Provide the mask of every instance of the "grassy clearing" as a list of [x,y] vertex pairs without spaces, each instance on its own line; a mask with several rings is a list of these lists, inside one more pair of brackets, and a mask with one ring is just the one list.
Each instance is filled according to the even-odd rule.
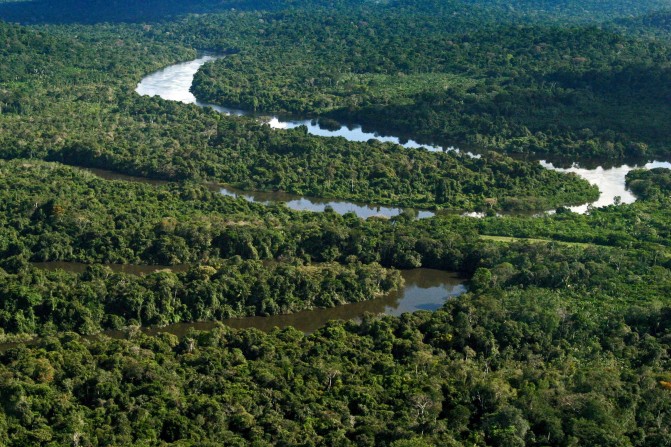
[[591,243],[569,242],[549,239],[527,238],[500,236],[484,235],[480,235],[480,238],[484,240],[489,240],[497,242],[511,243],[516,242],[543,243],[548,243],[552,242],[557,243],[568,246],[574,246],[587,247],[599,245]]

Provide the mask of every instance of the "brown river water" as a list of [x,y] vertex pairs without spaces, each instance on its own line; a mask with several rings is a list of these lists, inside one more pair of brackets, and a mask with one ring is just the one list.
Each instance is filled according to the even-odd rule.
[[[210,330],[221,324],[238,329],[254,328],[267,332],[275,328],[283,328],[291,326],[306,333],[311,333],[322,327],[330,320],[359,320],[366,314],[382,314],[398,316],[403,313],[423,310],[434,311],[441,307],[448,299],[461,295],[467,291],[466,279],[452,272],[421,268],[401,272],[405,282],[403,287],[382,297],[363,302],[342,305],[331,308],[320,308],[282,315],[233,318],[217,321],[177,323],[161,327],[144,327],[139,329],[146,334],[168,333],[179,336],[184,336],[192,330]],[[126,265],[108,265],[113,271],[141,275],[165,269],[170,269],[176,272],[188,270],[188,266],[148,266]],[[34,263],[36,267],[52,270],[60,269],[76,273],[80,273],[86,270],[87,264],[64,262]],[[112,330],[101,334],[114,338],[126,338],[130,331]],[[0,352],[25,344],[30,344],[34,341],[0,344]],[[86,338],[98,337],[94,335]]]

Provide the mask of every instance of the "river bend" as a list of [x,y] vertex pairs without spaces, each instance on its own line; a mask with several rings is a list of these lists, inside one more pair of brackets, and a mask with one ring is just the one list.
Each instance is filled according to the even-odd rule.
[[[148,75],[137,85],[136,92],[141,95],[158,96],[164,99],[178,101],[203,107],[210,107],[222,113],[237,115],[249,115],[246,111],[200,102],[190,91],[194,76],[201,66],[218,58],[210,55],[205,55],[191,61],[175,64]],[[570,168],[559,168],[546,161],[539,161],[543,167],[561,172],[573,172],[598,187],[600,191],[600,198],[595,202],[569,208],[574,212],[585,213],[590,206],[599,207],[618,203],[632,203],[637,199],[625,187],[625,176],[631,170],[637,168],[671,167],[671,162],[654,161],[641,165],[624,165],[608,168],[584,168],[577,163]],[[375,206],[342,201],[332,201],[297,196],[284,193],[263,193],[238,191],[231,188],[223,188],[221,193],[262,203],[277,202],[285,202],[288,207],[297,210],[323,211],[327,205],[332,207],[336,212],[343,213],[351,211],[364,218],[375,215],[394,216],[402,212],[401,208]],[[373,139],[398,144],[407,148],[425,148],[430,151],[458,151],[458,148],[421,144],[415,141],[363,130],[361,126],[349,126],[343,125],[338,129],[325,129],[313,120],[288,120],[272,115],[264,119],[272,128],[289,129],[305,125],[309,134],[325,137],[343,137],[350,141],[363,142]],[[434,214],[426,210],[419,213],[418,218],[430,217]],[[478,156],[471,153],[466,153],[472,156]]]

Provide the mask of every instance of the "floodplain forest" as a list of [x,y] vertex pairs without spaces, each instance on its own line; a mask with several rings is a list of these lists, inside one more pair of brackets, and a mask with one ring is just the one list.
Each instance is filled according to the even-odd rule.
[[[296,0],[0,1],[0,446],[146,447],[285,446],[661,447],[671,443],[671,168],[671,136],[671,9],[665,0],[512,0]],[[401,316],[365,313],[303,332],[294,327],[236,329],[225,323],[293,314],[309,319],[315,311],[404,296],[417,288],[442,303],[438,309],[423,302]],[[205,54],[215,55],[186,84],[199,104],[141,95],[134,90],[146,75]],[[244,191],[292,193],[295,197],[403,208],[399,215],[364,217],[327,206],[323,212],[299,211],[280,201],[254,201],[221,193],[223,184]],[[432,151],[389,143],[317,136],[306,126],[283,129],[267,125],[269,118],[312,120],[324,129],[355,128],[457,150]],[[424,269],[457,275],[466,286],[448,299],[445,284],[423,287],[403,279]],[[604,176],[631,193],[631,199],[575,212],[604,194]],[[225,115],[202,103],[245,110],[244,116]],[[547,168],[540,164],[587,169],[590,176]]]

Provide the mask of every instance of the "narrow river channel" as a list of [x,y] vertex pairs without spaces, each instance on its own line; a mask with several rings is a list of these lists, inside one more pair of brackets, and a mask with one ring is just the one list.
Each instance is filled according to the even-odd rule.
[[[275,328],[283,328],[291,326],[306,333],[312,333],[332,320],[359,320],[367,313],[399,316],[403,313],[421,310],[434,311],[441,307],[448,299],[461,295],[467,291],[466,280],[456,273],[432,269],[419,268],[400,272],[405,282],[403,287],[382,297],[363,302],[341,305],[330,308],[320,308],[283,315],[231,318],[218,321],[177,323],[161,327],[141,327],[141,331],[152,336],[161,332],[182,336],[187,335],[190,330],[210,330],[221,324],[238,329],[254,328],[267,332]],[[109,264],[112,271],[130,274],[143,275],[167,269],[177,272],[187,271],[188,266],[146,266]],[[80,273],[86,270],[88,265],[74,262],[48,262],[32,264],[46,270],[63,270],[71,272]],[[110,330],[101,334],[114,338],[127,338],[128,331]],[[29,342],[20,342],[0,343],[0,352],[28,343]]]
[[[331,308],[320,308],[289,314],[264,317],[252,317],[234,318],[223,320],[226,325],[238,328],[255,327],[264,330],[269,330],[276,326],[281,327],[292,326],[307,332],[313,331],[332,319],[358,319],[366,313],[397,315],[418,310],[437,310],[448,298],[460,295],[466,291],[466,280],[456,273],[425,268],[400,271],[404,281],[403,287],[382,297],[363,302],[342,305]],[[178,273],[188,271],[189,265],[170,266],[105,264],[114,272],[135,275],[145,275],[164,270],[168,270]],[[83,263],[58,261],[50,262],[32,263],[35,267],[49,271],[62,270],[69,272],[80,273],[85,272],[89,265]],[[164,332],[183,331],[195,325],[202,328],[215,326],[215,322],[204,322],[202,323],[181,323],[155,329]]]

